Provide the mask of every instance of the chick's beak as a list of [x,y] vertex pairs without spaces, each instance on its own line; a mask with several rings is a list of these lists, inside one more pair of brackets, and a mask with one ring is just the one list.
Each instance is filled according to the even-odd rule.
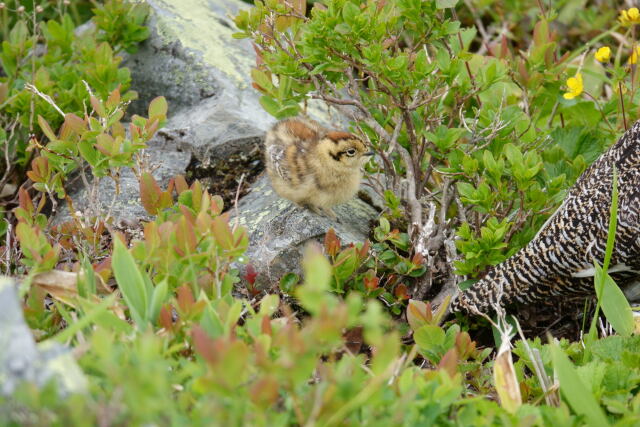
[[363,154],[365,156],[371,156],[375,155],[375,152],[374,151],[370,151]]

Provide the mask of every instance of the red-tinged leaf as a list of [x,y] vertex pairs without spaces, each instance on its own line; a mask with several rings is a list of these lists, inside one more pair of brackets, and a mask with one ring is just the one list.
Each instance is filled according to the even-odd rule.
[[365,286],[368,291],[372,291],[378,288],[379,286],[380,279],[379,278],[374,276],[375,277],[364,277],[363,280]]
[[106,104],[107,108],[112,109],[116,107],[117,107],[120,102],[121,97],[120,90],[120,85],[110,93],[106,102]]
[[271,321],[270,317],[267,315],[263,315],[261,322],[261,332],[264,334],[270,335],[272,334]]
[[173,204],[172,190],[168,190],[161,193],[160,198],[158,202],[158,206],[159,210],[163,210],[168,208],[172,206]]
[[68,128],[68,131],[72,132],[79,135],[83,133],[87,128],[87,122],[78,116],[72,113],[67,113],[65,116],[65,120],[63,126]]
[[451,348],[442,358],[438,364],[438,369],[441,369],[447,372],[452,379],[457,374],[458,356],[457,350],[455,348]]
[[168,109],[168,104],[164,96],[158,96],[151,101],[149,105],[148,112],[149,118],[157,116],[163,117],[167,115]]
[[130,134],[132,139],[135,140],[139,139],[141,136],[141,132],[140,128],[132,123],[131,122],[129,126]]
[[408,303],[407,311],[406,313],[408,322],[410,325],[413,331],[417,331],[421,327],[427,324],[431,324],[433,319],[432,309],[430,303],[425,303],[421,301],[415,300],[410,300]]
[[94,111],[101,117],[106,117],[106,111],[101,101],[95,97],[91,95],[90,100],[91,104]]
[[541,46],[551,41],[549,35],[549,29],[547,20],[542,19],[537,22],[534,27],[533,38],[535,46]]
[[113,156],[119,153],[119,146],[114,139],[110,135],[105,133],[102,133],[96,136],[96,143],[94,147],[107,156]]
[[527,70],[524,59],[520,59],[518,62],[518,71],[520,75],[521,78],[521,82],[526,85],[529,81],[530,77]]
[[256,278],[258,274],[252,264],[248,264],[246,268],[246,272],[244,277],[252,286],[255,282]]
[[363,244],[362,248],[359,251],[359,257],[361,260],[365,259],[368,255],[368,254],[370,247],[370,242],[367,238]]
[[194,346],[197,353],[210,364],[213,365],[217,362],[219,351],[213,339],[208,336],[202,327],[198,325],[194,325],[191,331],[191,334]]
[[172,195],[174,191],[175,187],[175,178],[171,178],[168,183],[166,191],[169,195]]
[[189,313],[195,302],[191,289],[188,285],[181,285],[177,290],[177,298],[179,309],[184,313]]
[[172,306],[168,304],[161,307],[159,315],[159,323],[161,327],[168,331],[173,332]]
[[176,246],[173,247],[177,250],[180,249],[185,252],[181,255],[184,256],[184,253],[190,254],[194,253],[197,246],[197,239],[192,225],[188,223],[186,217],[181,217],[178,222],[176,230]]
[[570,51],[566,51],[557,61],[557,63],[558,65],[563,63],[564,62],[570,57],[571,53]]
[[218,215],[221,213],[224,207],[224,203],[223,199],[219,196],[215,195],[210,198],[212,202],[211,207],[212,213]]
[[424,263],[424,257],[423,255],[419,253],[415,253],[411,261],[413,265],[420,266]]
[[262,49],[260,49],[256,43],[253,42],[251,43],[255,53],[256,54],[257,62],[260,62],[256,65],[259,65],[264,62],[263,60]]
[[265,94],[268,92],[262,87],[256,83],[254,82],[252,82],[252,87],[258,91]]
[[465,360],[472,356],[476,348],[476,344],[471,339],[467,332],[459,332],[456,337],[455,347],[458,351],[459,355],[461,359]]
[[503,35],[502,38],[501,43],[500,58],[503,59],[508,58],[510,55],[507,39],[505,35]]
[[180,194],[185,191],[189,189],[188,185],[183,175],[177,175],[174,179],[175,188],[177,193]]
[[335,256],[339,251],[341,247],[341,243],[335,232],[334,228],[329,228],[325,236],[324,242],[325,252],[330,256]]
[[31,196],[29,194],[25,189],[21,186],[18,191],[19,203],[19,207],[25,209],[28,213],[32,214],[34,211],[34,207]]
[[214,218],[211,224],[211,230],[215,238],[218,245],[222,248],[226,250],[231,250],[234,246],[234,241],[232,233],[228,223],[223,216],[219,216]]
[[157,215],[160,209],[159,202],[162,191],[160,187],[150,173],[145,172],[141,175],[139,183],[141,203],[147,212],[152,215]]
[[249,393],[252,402],[262,408],[267,408],[272,405],[278,400],[279,396],[278,382],[273,376],[269,375],[256,381],[250,388]]
[[195,224],[197,218],[195,217],[193,213],[187,206],[181,205],[180,204],[179,209],[183,216],[188,222],[188,223],[192,225]]
[[398,285],[397,285],[394,291],[396,298],[403,300],[409,299],[410,297],[408,290],[408,288],[402,283]]
[[126,134],[124,126],[120,122],[116,122],[111,125],[111,135],[117,138],[119,137],[123,139],[126,137]]
[[203,311],[207,305],[207,302],[203,300],[199,300],[193,305],[189,314],[192,316],[196,317],[200,315]]
[[248,240],[247,237],[246,229],[243,228],[245,227],[239,227],[239,228],[234,231],[237,235],[237,236],[234,242],[234,246],[239,249],[243,243],[243,241]]
[[[32,169],[30,177],[34,182],[46,182],[51,175],[51,171],[49,165],[48,159],[44,157],[40,156],[34,159],[31,164]],[[37,181],[33,177],[32,176],[37,178]]]
[[48,123],[42,116],[38,115],[38,123],[40,127],[44,134],[48,137],[50,141],[55,141],[58,139],[57,138],[53,130]]
[[159,120],[155,118],[154,119],[149,121],[145,126],[146,134],[147,134],[147,138],[150,138],[157,130],[159,126]]
[[8,97],[9,90],[9,86],[7,82],[3,82],[5,83],[0,83],[0,104],[4,104]]

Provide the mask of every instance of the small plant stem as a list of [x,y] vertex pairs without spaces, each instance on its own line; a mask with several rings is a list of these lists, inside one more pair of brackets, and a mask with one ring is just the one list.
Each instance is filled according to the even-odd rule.
[[[31,83],[35,88],[36,61],[35,49],[37,45],[38,39],[36,15],[36,9],[35,0],[33,0],[32,3],[32,13],[31,13],[33,29],[33,44],[31,56]],[[33,128],[35,113],[35,101],[36,93],[32,92],[30,103],[29,132],[33,134]]]
[[583,93],[593,100],[598,110],[601,114],[603,119],[612,132],[615,132],[615,130],[610,123],[599,103],[598,100],[589,93],[585,91]]
[[8,35],[9,27],[8,29],[9,20],[7,7],[4,7],[2,11],[1,18],[2,24],[2,37],[5,41],[8,37]]
[[546,19],[546,12],[543,5],[541,0],[536,0],[537,2],[537,4],[541,12],[542,16],[542,17]]
[[623,97],[621,80],[618,83],[619,94],[620,98],[623,121],[625,131],[629,129],[628,128],[626,118],[624,102]]

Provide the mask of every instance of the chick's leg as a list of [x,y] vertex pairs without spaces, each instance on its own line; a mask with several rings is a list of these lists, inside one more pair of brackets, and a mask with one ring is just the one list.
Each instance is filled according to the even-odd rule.
[[337,220],[337,216],[334,211],[330,208],[322,208],[322,210],[326,216],[333,220]]

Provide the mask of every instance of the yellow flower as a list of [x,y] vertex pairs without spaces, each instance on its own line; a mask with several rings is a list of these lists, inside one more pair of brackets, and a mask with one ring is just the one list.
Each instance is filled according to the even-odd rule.
[[609,61],[611,54],[611,49],[607,46],[606,46],[599,48],[595,53],[595,59],[600,62],[604,63]]
[[635,24],[640,23],[640,10],[634,7],[627,10],[620,11],[619,19],[622,24],[627,26]]
[[640,55],[640,46],[636,46],[633,50],[628,60],[628,63],[631,64],[636,64],[638,59],[638,55]]
[[573,99],[581,94],[584,88],[583,84],[583,80],[581,74],[577,73],[574,77],[567,79],[566,84],[569,88],[569,92],[565,93],[563,97],[568,100]]

